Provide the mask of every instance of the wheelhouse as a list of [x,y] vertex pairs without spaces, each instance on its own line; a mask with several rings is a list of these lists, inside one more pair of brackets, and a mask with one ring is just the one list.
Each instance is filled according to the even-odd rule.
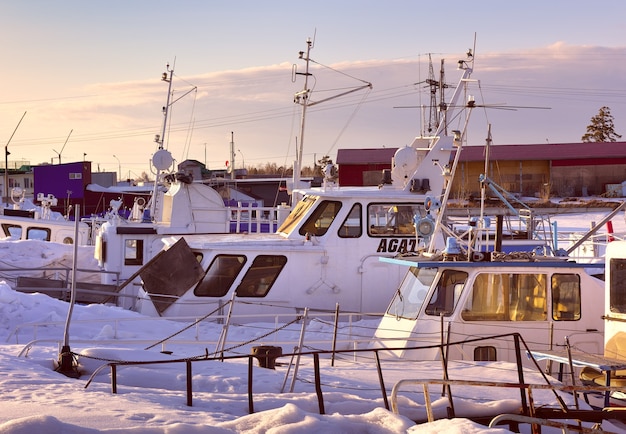
[[[449,357],[466,360],[515,360],[512,339],[495,339],[478,344],[470,342],[473,338],[519,332],[531,349],[548,349],[563,344],[566,335],[582,350],[593,352],[600,348],[603,325],[598,301],[603,295],[603,282],[584,271],[591,264],[579,264],[555,260],[550,262],[523,262],[519,263],[491,262],[422,262],[417,266],[411,266],[397,290],[376,333],[377,345],[392,347],[408,347],[457,342],[447,350]],[[430,359],[440,358],[439,349],[414,351],[395,351],[396,355]]]

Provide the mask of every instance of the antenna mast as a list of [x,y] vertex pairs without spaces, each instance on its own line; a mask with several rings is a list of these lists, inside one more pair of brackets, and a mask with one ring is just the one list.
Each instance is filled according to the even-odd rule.
[[428,132],[430,136],[433,130],[437,128],[439,123],[439,119],[437,107],[437,90],[439,83],[435,78],[433,67],[431,54],[429,52],[429,75],[426,83],[430,86],[430,96],[429,115]]
[[[173,73],[173,67],[171,70],[169,67],[169,62],[166,66],[166,72],[163,73],[161,80],[168,83],[168,89],[166,103],[162,110],[164,115],[164,119],[162,133],[161,137],[157,136],[155,140],[159,146],[159,150],[164,148],[163,144],[166,132],[168,115],[169,111],[170,104],[171,92]],[[169,71],[169,77],[167,76]]]
[[304,75],[305,78],[303,90],[294,95],[294,102],[298,103],[302,105],[300,132],[300,142],[296,152],[296,161],[294,162],[293,177],[294,188],[298,188],[300,182],[302,161],[303,157],[304,135],[306,115],[306,111],[308,104],[310,91],[308,88],[308,79],[311,74],[309,73],[310,53],[312,46],[312,41],[310,37],[306,40],[307,45],[306,54],[303,50],[299,52],[299,58],[305,60],[305,72],[301,73],[295,72],[295,75]]
[[166,66],[166,72],[163,73],[161,80],[168,83],[168,90],[166,104],[162,109],[164,116],[163,128],[161,137],[157,134],[155,137],[155,141],[158,145],[158,149],[153,156],[152,163],[156,170],[153,193],[151,202],[150,213],[152,221],[156,221],[158,189],[161,173],[171,166],[174,163],[170,152],[164,149],[164,138],[166,133],[167,121],[169,110],[173,77],[173,67],[171,70],[169,63]]

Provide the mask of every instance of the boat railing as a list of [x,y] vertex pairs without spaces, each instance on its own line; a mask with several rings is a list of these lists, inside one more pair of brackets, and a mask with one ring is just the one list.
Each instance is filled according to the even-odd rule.
[[[422,422],[434,422],[437,418],[433,410],[433,406],[429,391],[431,387],[439,385],[448,388],[452,386],[465,386],[497,388],[519,389],[523,396],[533,396],[535,390],[546,390],[564,392],[568,394],[579,394],[614,392],[621,391],[620,387],[553,384],[533,384],[522,382],[508,382],[448,379],[403,379],[394,384],[390,398],[391,404],[391,411],[396,414],[400,414],[398,402],[400,391],[408,386],[421,386],[425,401],[427,420]],[[526,411],[522,410],[522,414],[508,414],[486,415],[481,417],[491,419],[489,426],[493,427],[505,421],[556,427],[563,428],[567,427],[571,429],[579,426],[564,422],[554,422],[554,419],[564,419],[577,420],[583,422],[600,422],[604,420],[617,419],[626,415],[626,408],[616,408],[611,411],[577,409],[571,409],[560,399],[561,408],[543,407],[533,407],[534,400],[529,399],[529,405]]]
[[282,205],[275,207],[262,207],[250,205],[238,202],[237,206],[230,206],[226,209],[230,217],[231,225],[231,232],[238,233],[274,233],[286,217],[289,212],[289,207]]
[[[549,218],[537,219],[530,232],[525,229],[529,226],[517,219],[518,224],[508,222],[503,231],[504,247],[510,251],[519,248],[521,252],[530,249],[536,249],[546,256],[556,255],[558,250],[569,251],[573,246],[578,245],[567,256],[574,260],[588,260],[592,258],[603,258],[607,246],[611,241],[626,240],[626,232],[615,232],[600,228],[590,234],[585,230],[559,229],[555,231]],[[470,219],[470,222],[462,221],[457,217],[452,217],[449,221],[451,232],[466,239],[471,235],[479,249],[494,250],[497,230],[492,223],[487,227],[470,229],[476,223]],[[591,230],[595,227],[592,223]]]

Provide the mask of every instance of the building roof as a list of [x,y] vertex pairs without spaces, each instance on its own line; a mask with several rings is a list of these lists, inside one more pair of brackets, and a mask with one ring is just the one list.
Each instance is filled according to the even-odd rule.
[[[490,160],[570,160],[622,158],[626,158],[626,142],[589,142],[585,143],[574,143],[522,145],[494,145],[490,147]],[[337,164],[344,165],[391,163],[392,158],[398,148],[366,148],[362,149],[338,149],[337,154]],[[468,162],[485,160],[485,145],[470,145],[463,147],[460,160]]]
[[376,164],[385,163],[390,164],[394,155],[398,148],[364,148],[362,149],[338,149],[337,153],[336,164]]
[[[543,144],[529,145],[495,145],[490,147],[490,154],[489,156],[491,160],[568,160],[585,159],[622,158],[626,157],[626,142],[589,142],[584,143]],[[460,158],[461,161],[480,161],[485,159],[485,146],[464,146]]]

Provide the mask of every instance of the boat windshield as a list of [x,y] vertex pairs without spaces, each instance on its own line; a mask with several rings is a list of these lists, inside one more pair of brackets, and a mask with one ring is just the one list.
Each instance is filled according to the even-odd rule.
[[440,315],[448,316],[452,315],[458,301],[462,292],[468,277],[468,273],[463,271],[448,269],[442,272],[430,299],[425,311],[427,315],[441,316]]
[[411,267],[402,282],[388,308],[387,314],[406,319],[416,319],[423,303],[437,273],[437,268],[423,268]]
[[300,200],[296,206],[290,213],[285,220],[278,229],[277,232],[287,234],[291,232],[299,223],[316,201],[318,197],[316,196],[306,196]]

